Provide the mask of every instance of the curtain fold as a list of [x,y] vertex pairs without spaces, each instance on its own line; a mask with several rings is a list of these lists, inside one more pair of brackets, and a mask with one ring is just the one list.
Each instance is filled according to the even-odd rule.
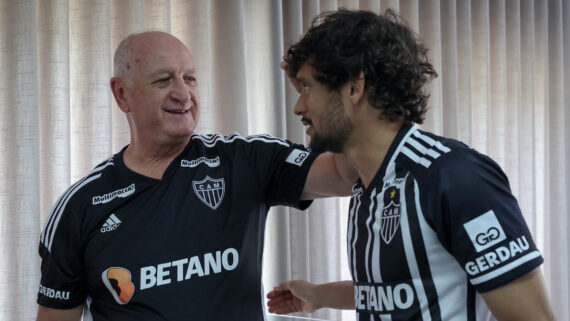
[[[1,2],[0,7],[0,89],[0,102],[2,106],[0,113],[0,172],[3,182],[0,186],[0,271],[2,278],[0,285],[1,292],[0,297],[0,313],[17,316],[22,310],[31,309],[36,306],[30,300],[37,288],[36,284],[39,280],[37,269],[39,262],[37,255],[30,255],[37,250],[37,232],[40,227],[40,192],[39,133],[37,60],[38,51],[37,44],[37,18],[34,3],[24,2]],[[20,21],[29,22],[23,25]]]
[[[197,65],[202,111],[197,131],[203,133],[236,131],[243,135],[267,133],[304,144],[308,142],[300,118],[292,113],[297,94],[279,66],[285,50],[306,31],[317,14],[340,7],[359,8],[380,12],[390,8],[396,10],[428,45],[430,57],[439,75],[430,85],[430,108],[423,129],[460,140],[495,159],[505,171],[535,240],[545,259],[542,270],[559,320],[570,320],[569,248],[570,188],[570,57],[570,4],[563,0],[325,0],[237,1],[215,0],[109,0],[91,1],[69,0],[0,0],[0,197],[0,320],[34,320],[37,307],[35,303],[39,280],[38,238],[46,216],[59,195],[70,185],[110,155],[118,151],[130,141],[127,120],[115,103],[109,88],[114,50],[120,41],[129,34],[145,30],[169,31],[186,43],[192,52]],[[318,200],[305,212],[277,206],[270,211],[267,222],[263,278],[266,290],[285,280],[304,279],[320,283],[350,278],[346,255],[346,227],[348,198]],[[354,312],[323,309],[310,317],[334,320],[355,320]]]
[[566,129],[565,114],[569,112],[568,105],[565,106],[565,90],[564,77],[564,65],[565,55],[568,64],[568,53],[564,54],[563,9],[563,4],[562,0],[557,1],[549,1],[547,10],[548,18],[547,36],[548,42],[547,48],[548,52],[547,72],[548,76],[547,89],[547,114],[546,118],[547,136],[546,156],[547,160],[547,181],[545,193],[549,200],[544,211],[548,214],[545,247],[550,255],[551,262],[558,263],[547,266],[547,276],[553,292],[552,298],[555,306],[560,306],[563,313],[568,314],[568,287],[564,288],[556,286],[556,283],[570,285],[568,274],[568,259],[564,260],[555,259],[568,248],[569,215],[559,215],[563,213],[569,213],[568,198],[568,179],[560,173],[568,173],[569,168],[565,147],[569,138],[565,135]]

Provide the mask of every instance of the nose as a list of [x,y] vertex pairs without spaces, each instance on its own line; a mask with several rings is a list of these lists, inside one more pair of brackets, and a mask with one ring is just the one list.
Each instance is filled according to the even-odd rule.
[[298,98],[293,110],[296,115],[302,115],[307,112],[306,99],[306,95],[302,92]]
[[172,99],[184,104],[191,100],[191,87],[187,84],[186,83],[183,78],[182,78],[176,77],[178,78],[175,78],[174,82],[171,88],[171,93],[170,95]]

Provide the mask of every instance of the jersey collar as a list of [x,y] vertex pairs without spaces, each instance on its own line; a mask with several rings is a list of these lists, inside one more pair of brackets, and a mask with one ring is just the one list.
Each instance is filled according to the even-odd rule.
[[[409,136],[418,129],[413,123],[404,123],[395,137],[390,146],[379,169],[370,184],[369,189],[375,186],[382,186],[381,182],[386,180],[393,176],[395,177],[395,160]],[[353,188],[353,194],[356,192],[366,190],[360,177]]]

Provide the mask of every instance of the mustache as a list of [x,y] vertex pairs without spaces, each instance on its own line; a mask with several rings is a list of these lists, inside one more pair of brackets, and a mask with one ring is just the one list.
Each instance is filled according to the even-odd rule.
[[303,117],[301,118],[301,122],[303,122],[303,123],[308,125],[312,125],[312,123],[311,119],[305,118],[307,117]]

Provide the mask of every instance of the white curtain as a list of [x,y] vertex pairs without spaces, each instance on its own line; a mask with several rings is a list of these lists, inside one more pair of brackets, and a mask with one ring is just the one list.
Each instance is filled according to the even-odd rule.
[[[360,0],[346,1],[256,0],[98,0],[0,0],[0,219],[0,320],[34,320],[39,276],[38,238],[46,215],[58,195],[108,155],[116,152],[129,141],[128,127],[124,116],[114,103],[108,83],[112,70],[112,55],[119,41],[130,33],[149,29],[168,31],[187,43],[197,62],[203,115],[196,131],[247,134],[267,133],[304,143],[306,139],[301,123],[291,110],[297,95],[278,65],[285,49],[295,42],[319,12],[340,7],[360,8],[381,12],[388,8],[395,8],[421,36],[431,49],[430,56],[440,76],[431,85],[430,110],[423,128],[450,137],[457,138],[494,158],[506,172],[537,244],[545,257],[543,270],[558,320],[570,320],[569,267],[570,191],[570,105],[570,4],[564,0]],[[278,282],[290,279],[305,279],[319,283],[349,278],[345,242],[347,198],[318,200],[305,213],[285,208],[271,210],[267,226],[263,280],[267,291]],[[310,317],[335,320],[354,320],[354,313],[324,310]]]

